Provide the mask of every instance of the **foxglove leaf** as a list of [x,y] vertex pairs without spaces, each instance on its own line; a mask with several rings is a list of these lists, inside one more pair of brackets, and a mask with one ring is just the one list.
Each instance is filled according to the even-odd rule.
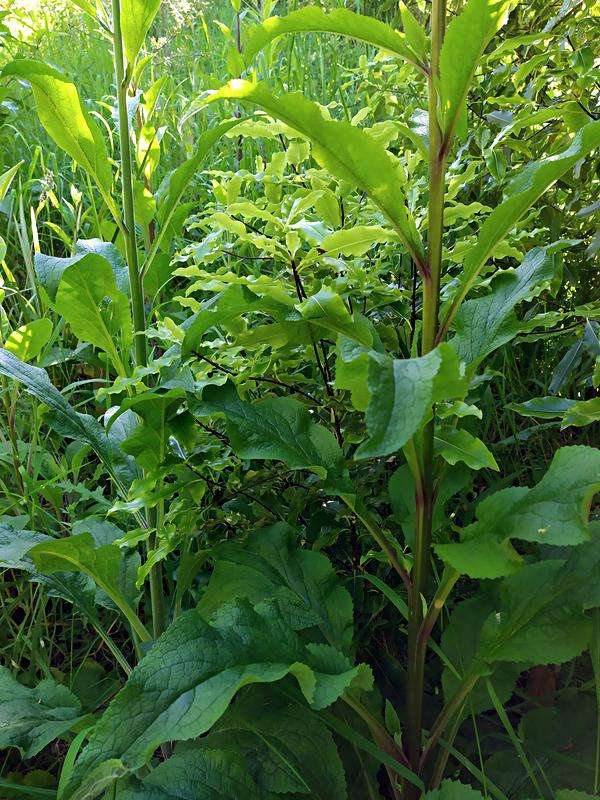
[[478,521],[463,530],[460,543],[438,544],[435,550],[441,558],[460,572],[474,578],[497,578],[519,570],[523,562],[511,543],[513,539],[557,546],[578,545],[589,540],[588,516],[591,499],[600,488],[600,450],[583,446],[575,446],[558,449],[547,472],[536,486],[530,489],[526,487],[511,487],[497,492],[478,505],[477,512]]
[[271,683],[293,675],[309,705],[317,709],[327,707],[350,687],[369,689],[371,684],[370,670],[364,665],[354,667],[341,653],[323,645],[306,645],[286,625],[276,604],[268,603],[253,609],[245,602],[222,607],[208,623],[198,610],[186,611],[174,622],[132,672],[125,686],[112,702],[97,725],[88,745],[79,756],[62,800],[88,800],[100,794],[111,782],[98,779],[98,771],[104,763],[120,764],[124,771],[131,772],[143,766],[162,742],[196,738],[208,730],[218,721],[241,688],[253,683]]

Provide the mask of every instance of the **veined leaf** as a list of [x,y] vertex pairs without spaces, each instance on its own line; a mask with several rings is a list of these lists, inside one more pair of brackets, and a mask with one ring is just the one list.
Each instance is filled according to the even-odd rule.
[[499,467],[493,456],[485,444],[479,439],[463,429],[456,428],[450,425],[442,425],[436,429],[434,437],[435,452],[441,455],[449,464],[453,465],[459,462],[463,462],[473,470],[488,468],[498,471]]
[[423,800],[483,800],[481,793],[470,786],[460,782],[461,781],[443,780],[439,788],[426,793]]
[[13,180],[24,161],[20,161],[12,167],[8,169],[0,175],[0,203],[4,200],[9,190]]
[[210,729],[226,710],[239,689],[253,683],[272,683],[290,675],[295,678],[308,703],[315,709],[325,708],[336,700],[342,692],[353,687],[370,688],[370,671],[365,665],[353,666],[341,653],[323,645],[304,644],[284,623],[276,603],[265,603],[253,610],[246,602],[224,606],[208,623],[197,610],[185,612],[174,622],[132,672],[125,686],[112,702],[97,725],[88,745],[80,754],[62,800],[88,800],[102,793],[113,779],[97,780],[97,770],[106,762],[121,764],[122,771],[131,772],[143,766],[162,742],[195,738]]
[[535,487],[529,489],[525,487],[510,487],[497,492],[479,504],[477,511],[478,521],[463,530],[460,543],[438,544],[435,550],[441,558],[460,572],[475,578],[497,578],[522,569],[523,561],[511,543],[512,539],[558,546],[579,545],[589,539],[588,518],[591,499],[600,488],[600,450],[583,446],[564,447],[557,451],[547,472]]
[[473,249],[468,252],[464,262],[460,288],[443,323],[441,333],[447,331],[463,300],[475,282],[480,272],[496,246],[500,243],[515,224],[542,194],[566,172],[591,151],[600,144],[600,120],[589,123],[580,129],[566,150],[539,160],[528,165],[513,178],[507,189],[507,199],[502,203],[488,216],[480,229],[477,242]]
[[207,103],[225,99],[236,99],[257,105],[274,117],[281,120],[312,141],[315,160],[337,178],[345,180],[366,193],[388,218],[403,243],[419,266],[424,264],[423,246],[414,221],[407,208],[398,186],[397,165],[391,155],[367,133],[349,123],[327,119],[319,106],[299,93],[288,93],[278,96],[271,94],[264,85],[236,79],[220,89],[206,94],[201,103]]
[[228,542],[216,547],[211,553],[216,563],[208,587],[199,604],[200,610],[207,616],[224,604],[238,598],[246,598],[254,605],[266,599],[276,599],[282,612],[288,619],[291,628],[297,630],[318,628],[328,643],[345,650],[352,644],[353,610],[351,596],[341,585],[328,559],[322,553],[295,546],[293,529],[282,522],[254,533],[243,543]]
[[335,231],[324,238],[320,246],[320,250],[324,250],[326,254],[352,256],[363,256],[375,243],[399,241],[396,234],[380,226],[370,226],[356,225],[350,228]]
[[90,343],[107,353],[119,375],[125,376],[126,372],[119,350],[114,342],[120,339],[124,348],[131,344],[132,336],[132,325],[128,298],[117,289],[113,271],[108,261],[104,258],[91,253],[75,261],[63,271],[56,294],[55,303],[56,309],[70,325],[73,332],[79,339]]
[[313,422],[309,410],[296,399],[282,397],[270,398],[250,404],[240,399],[233,384],[229,382],[223,387],[208,386],[204,391],[202,399],[191,409],[196,416],[206,416],[222,413],[226,416],[228,433],[234,452],[242,459],[282,460],[290,469],[308,469],[325,480],[325,489],[343,491],[346,481],[343,454],[332,433],[327,429]]
[[386,354],[348,343],[345,337],[339,337],[335,384],[341,388],[350,388],[363,406],[366,397],[366,423],[369,437],[357,450],[356,459],[388,455],[400,449],[418,429],[431,409],[432,404],[439,400],[460,397],[466,393],[466,382],[461,365],[451,345],[443,344],[423,357],[410,359],[394,359]]
[[505,270],[496,275],[491,282],[491,293],[482,297],[478,297],[463,303],[458,312],[454,324],[456,335],[452,340],[453,345],[462,359],[474,368],[484,357],[513,338],[519,332],[519,322],[513,312],[514,307],[523,300],[534,297],[549,285],[555,273],[555,253],[577,242],[564,240],[545,247],[536,247],[528,252],[520,266],[513,270]]
[[33,91],[39,118],[50,137],[87,172],[93,177],[102,193],[105,201],[113,213],[118,217],[117,206],[111,198],[112,172],[104,140],[100,128],[83,106],[80,99],[75,85],[67,80],[64,75],[43,63],[35,60],[19,59],[5,65],[1,75],[18,77],[29,82]]
[[[403,58],[423,70],[424,52],[415,52],[406,35],[395,30],[385,23],[369,16],[364,16],[343,8],[337,8],[328,13],[316,6],[308,6],[282,17],[276,16],[267,19],[259,25],[251,29],[245,42],[243,56],[248,66],[256,55],[276,38],[284,34],[316,32],[327,32],[344,36],[364,42]],[[414,26],[420,28],[413,16]],[[422,39],[418,48],[422,51]]]
[[487,45],[495,33],[505,22],[514,0],[469,0],[461,12],[452,19],[445,34],[440,56],[440,102],[444,136],[449,140],[456,128],[458,117],[463,109],[469,87],[481,57]]
[[32,758],[54,739],[66,733],[83,718],[79,699],[66,688],[48,677],[33,688],[28,688],[17,681],[5,667],[0,667],[0,749],[8,747],[18,747],[25,758]]
[[132,68],[145,38],[160,7],[161,0],[121,0],[120,13],[121,30],[125,55]]
[[561,428],[565,428],[571,426],[582,427],[600,421],[600,397],[596,397],[589,400],[576,402],[566,411]]
[[92,254],[97,258],[105,259],[112,268],[116,285],[119,291],[125,294],[129,293],[129,281],[127,267],[121,255],[113,244],[96,239],[90,240],[78,240],[75,244],[75,255],[65,258],[47,255],[42,253],[34,253],[34,263],[37,280],[48,296],[51,303],[55,302],[57,290],[63,275],[66,269]]
[[26,364],[4,349],[0,348],[0,374],[22,383],[33,396],[50,408],[53,415],[53,425],[58,432],[65,437],[89,444],[108,470],[119,486],[123,486],[128,480],[130,473],[130,467],[120,450],[107,436],[104,430],[93,417],[75,411],[51,383],[46,372],[42,369]]

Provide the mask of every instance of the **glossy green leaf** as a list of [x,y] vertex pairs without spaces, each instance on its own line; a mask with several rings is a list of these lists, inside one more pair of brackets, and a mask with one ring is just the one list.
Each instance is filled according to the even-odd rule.
[[514,411],[522,416],[543,419],[549,419],[562,418],[567,411],[577,402],[571,399],[552,396],[532,398],[522,403],[514,403],[507,406],[509,410]]
[[462,462],[472,469],[477,470],[487,468],[499,470],[498,464],[485,444],[478,438],[463,429],[456,428],[450,425],[444,425],[437,427],[434,436],[434,442],[435,452],[452,465]]
[[474,367],[489,353],[511,340],[519,332],[519,323],[513,310],[516,305],[526,299],[531,299],[548,287],[555,274],[556,269],[554,256],[557,252],[577,242],[569,241],[560,241],[546,247],[536,247],[528,252],[520,266],[513,270],[505,270],[497,274],[492,280],[489,294],[469,300],[461,305],[453,325],[456,335],[451,341],[461,358]]
[[464,529],[459,543],[437,544],[436,551],[441,558],[460,572],[475,578],[497,578],[519,570],[523,564],[522,558],[510,543],[513,539],[557,546],[580,545],[590,539],[588,520],[591,499],[600,488],[600,450],[583,446],[564,447],[557,451],[547,472],[533,488],[513,487],[500,490],[480,503],[477,508],[477,521]]
[[600,120],[589,123],[580,129],[567,148],[562,152],[547,156],[528,165],[513,177],[506,190],[507,197],[485,220],[479,231],[477,243],[468,253],[464,263],[460,289],[452,304],[445,325],[454,317],[463,299],[470,290],[495,247],[505,238],[515,224],[546,190],[579,161],[600,144]]
[[276,604],[267,602],[253,610],[248,604],[240,602],[222,607],[208,623],[197,609],[185,612],[172,624],[133,671],[125,686],[111,703],[99,722],[88,744],[79,757],[63,799],[81,800],[98,796],[111,781],[95,779],[95,772],[106,762],[120,764],[124,771],[134,771],[146,763],[162,742],[196,738],[211,728],[223,714],[239,689],[253,683],[271,683],[293,675],[309,704],[316,709],[328,707],[348,688],[370,688],[370,671],[365,665],[354,667],[337,651],[324,645],[305,644],[287,627]]
[[469,0],[462,11],[452,19],[446,30],[440,56],[440,109],[443,122],[443,132],[449,140],[457,125],[458,118],[464,108],[468,90],[484,50],[493,36],[506,21],[513,0]]
[[289,93],[275,96],[262,84],[254,84],[247,81],[236,79],[220,89],[206,95],[202,102],[212,102],[225,99],[236,99],[254,104],[311,140],[315,159],[336,178],[345,180],[366,193],[388,218],[403,243],[418,264],[424,264],[423,246],[414,221],[404,202],[397,177],[397,165],[391,155],[367,133],[349,123],[328,119],[317,104],[308,100],[301,93]]
[[129,302],[126,296],[118,290],[111,265],[103,258],[91,253],[77,260],[63,271],[56,294],[55,303],[56,309],[70,325],[72,331],[79,339],[90,343],[106,352],[118,373],[123,376],[126,372],[119,349],[116,344],[120,340],[124,349],[132,343],[132,326]]
[[355,226],[333,232],[324,238],[319,248],[329,255],[362,256],[376,243],[398,241],[398,237],[391,231],[379,226],[354,225]]
[[342,488],[345,484],[343,454],[333,434],[322,426],[314,423],[307,407],[295,399],[281,397],[265,399],[251,404],[240,399],[233,384],[229,382],[223,387],[208,387],[204,390],[202,398],[193,408],[195,416],[226,415],[227,429],[233,450],[240,458],[283,461],[289,469],[308,469],[324,479],[326,489]]
[[52,322],[47,318],[40,318],[27,323],[12,331],[6,339],[4,343],[4,348],[22,361],[30,361],[36,358],[48,342],[52,334]]
[[142,46],[145,38],[160,7],[161,0],[120,0],[120,17],[124,51],[127,60],[132,67]]
[[594,423],[600,421],[600,397],[596,397],[585,401],[578,401],[572,404],[565,413],[562,424],[563,429],[570,426],[581,427],[586,426]]
[[34,687],[30,688],[18,682],[5,667],[0,667],[0,749],[8,747],[17,747],[25,758],[32,758],[50,742],[66,733],[83,718],[79,699],[67,689],[50,678],[46,678]]
[[2,71],[2,76],[13,76],[27,81],[31,84],[40,121],[53,141],[78,163],[96,182],[109,208],[116,214],[116,204],[111,200],[112,172],[105,143],[100,128],[82,104],[75,86],[56,70],[39,61],[23,59],[18,59],[7,64]]
[[246,598],[253,604],[275,598],[293,630],[318,629],[328,643],[341,649],[347,649],[351,643],[353,631],[353,607],[350,595],[341,585],[329,560],[322,554],[312,550],[296,547],[294,530],[283,522],[258,531],[242,543],[231,542],[220,545],[211,554],[215,561],[215,567],[206,591],[198,607],[207,616],[225,603],[241,597]]
[[[328,13],[317,6],[308,6],[281,17],[275,16],[267,19],[259,25],[251,29],[244,44],[244,59],[248,66],[256,55],[275,39],[284,34],[290,34],[316,32],[327,32],[344,36],[369,44],[403,58],[416,65],[422,65],[423,53],[416,52],[406,35],[395,30],[385,23],[374,18],[355,13],[345,8],[336,8]],[[423,43],[419,40],[419,50]]]
[[308,297],[296,306],[302,318],[308,322],[337,336],[339,334],[349,337],[367,346],[372,346],[373,336],[369,323],[358,313],[350,314],[341,296],[323,287],[315,294]]

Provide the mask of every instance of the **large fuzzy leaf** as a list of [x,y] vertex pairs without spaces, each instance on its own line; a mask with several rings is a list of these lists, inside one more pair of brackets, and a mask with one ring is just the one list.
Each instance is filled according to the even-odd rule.
[[460,543],[438,544],[435,550],[441,558],[460,572],[475,578],[495,578],[510,574],[521,568],[524,562],[511,543],[513,539],[555,546],[578,545],[589,540],[588,518],[591,498],[600,488],[600,451],[591,447],[575,446],[558,449],[547,472],[535,487],[530,489],[523,487],[511,487],[498,491],[478,505],[477,512],[478,521],[463,530]]
[[25,758],[31,758],[53,740],[70,730],[82,718],[80,701],[65,687],[50,679],[45,679],[33,688],[26,687],[17,681],[5,667],[0,667],[0,749],[7,747],[18,747]]
[[327,119],[319,106],[299,93],[289,93],[275,96],[261,83],[256,84],[236,79],[220,89],[207,94],[201,102],[212,102],[225,99],[236,99],[256,105],[288,125],[312,141],[314,158],[335,177],[349,182],[357,188],[365,192],[387,217],[417,264],[424,265],[423,245],[414,221],[404,202],[397,177],[397,165],[391,155],[367,133],[349,123]]
[[444,134],[449,138],[455,129],[459,115],[463,109],[469,87],[482,54],[493,35],[505,23],[510,8],[515,0],[469,0],[460,13],[452,19],[445,34],[440,56],[440,102]]
[[[198,610],[186,611],[170,627],[133,671],[125,686],[112,702],[99,722],[93,735],[78,759],[63,799],[81,800],[99,795],[116,774],[136,770],[148,761],[157,747],[165,741],[194,739],[211,728],[224,713],[235,695],[242,687],[254,683],[272,683],[290,675],[295,678],[308,703],[315,708],[323,708],[334,702],[342,692],[352,687],[370,688],[370,670],[364,666],[354,666],[339,652],[324,645],[306,645],[287,627],[276,603],[266,603],[254,609],[246,603],[239,602],[221,608],[208,623]],[[109,778],[102,779],[105,764],[110,765]]]
[[250,64],[254,57],[271,42],[278,37],[285,34],[316,32],[327,32],[344,36],[367,43],[401,57],[416,65],[421,67],[421,58],[410,46],[405,35],[395,30],[385,23],[372,17],[357,14],[344,8],[337,8],[328,13],[316,6],[308,6],[281,17],[277,16],[271,17],[250,30],[244,45],[243,53],[246,64]]
[[92,254],[107,261],[112,268],[117,289],[126,294],[129,290],[129,279],[126,265],[118,250],[112,243],[104,242],[99,239],[79,240],[75,245],[75,255],[64,258],[38,253],[34,254],[34,263],[36,275],[39,283],[46,293],[51,303],[54,303],[59,285],[65,270]]
[[589,123],[580,129],[568,147],[563,152],[550,155],[528,165],[513,178],[507,187],[505,200],[492,211],[480,228],[476,245],[468,253],[464,262],[460,288],[445,319],[442,331],[447,330],[465,296],[470,290],[493,250],[506,236],[515,224],[547,189],[579,161],[600,144],[600,120]]
[[456,335],[452,340],[453,345],[462,359],[473,368],[489,353],[511,340],[519,332],[519,323],[513,311],[514,307],[523,300],[534,297],[547,287],[555,274],[555,253],[576,242],[560,241],[546,247],[535,247],[527,253],[521,265],[514,270],[505,270],[496,275],[491,283],[489,294],[465,302],[460,308],[454,322],[454,328]]
[[318,628],[327,642],[342,649],[348,648],[352,640],[353,626],[353,610],[351,596],[341,585],[328,559],[321,552],[295,547],[294,530],[283,522],[254,533],[244,542],[227,542],[212,551],[216,565],[199,607],[206,615],[211,613],[223,604],[239,597],[247,598],[253,604],[274,597],[294,630]]
[[222,413],[226,417],[228,434],[234,451],[241,458],[283,461],[290,469],[308,469],[324,479],[327,489],[342,488],[345,482],[343,454],[332,433],[322,426],[314,423],[307,407],[295,399],[282,397],[270,398],[253,403],[247,403],[239,397],[234,385],[229,381],[222,387],[207,387],[203,393],[202,400],[194,405],[193,411],[196,416],[207,416]]
[[23,59],[18,59],[6,65],[2,72],[2,76],[13,76],[28,81],[32,88],[40,121],[53,141],[78,163],[96,182],[109,208],[118,216],[116,205],[110,195],[112,183],[112,172],[105,143],[100,128],[83,106],[75,86],[58,71],[39,61]]

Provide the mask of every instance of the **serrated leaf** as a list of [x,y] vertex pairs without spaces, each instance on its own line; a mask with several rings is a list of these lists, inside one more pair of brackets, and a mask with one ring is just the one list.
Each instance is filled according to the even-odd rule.
[[[417,51],[412,47],[414,36],[409,40],[404,34],[396,31],[387,24],[372,17],[358,14],[344,8],[337,8],[328,13],[316,6],[308,6],[282,17],[276,16],[267,19],[259,25],[251,29],[244,44],[244,59],[248,66],[256,55],[275,39],[284,34],[316,32],[327,32],[344,36],[364,42],[401,57],[417,66],[422,65],[423,53]],[[422,42],[419,38],[418,47],[422,51]]]
[[294,530],[282,522],[253,534],[243,543],[232,542],[223,544],[214,549],[211,554],[216,562],[208,587],[198,607],[207,616],[224,604],[238,598],[247,598],[253,605],[267,599],[276,599],[291,628],[295,630],[318,628],[328,643],[345,650],[351,645],[353,631],[353,607],[350,595],[341,585],[328,559],[322,554],[312,550],[295,547]]
[[308,469],[324,479],[326,489],[342,488],[346,481],[343,454],[334,436],[328,429],[314,423],[308,408],[295,399],[279,397],[266,399],[250,404],[240,399],[233,384],[229,380],[224,387],[206,387],[201,400],[193,406],[193,414],[205,416],[221,413],[226,417],[228,434],[234,451],[242,459],[282,460],[290,469]]
[[107,760],[118,761],[129,772],[144,766],[160,743],[195,738],[210,729],[226,710],[239,689],[252,683],[271,683],[293,675],[310,706],[325,708],[352,686],[369,688],[371,672],[364,666],[353,667],[345,657],[328,647],[304,644],[284,623],[276,604],[267,603],[253,610],[246,602],[224,606],[208,623],[197,609],[183,613],[160,638],[131,674],[125,686],[111,703],[99,722],[88,744],[79,756],[62,800],[80,800],[97,796],[109,783],[96,782],[93,792],[88,788],[95,771]]
[[424,800],[483,800],[481,793],[470,786],[459,781],[445,780],[441,783],[440,788],[427,792],[424,796]]
[[367,133],[349,123],[327,119],[319,106],[299,93],[288,93],[278,96],[272,95],[264,85],[236,79],[220,89],[206,95],[202,103],[226,99],[236,99],[257,105],[312,141],[315,160],[337,178],[348,181],[357,188],[365,192],[387,217],[405,246],[419,265],[424,265],[424,254],[422,242],[414,221],[406,206],[398,185],[397,166],[390,154]]
[[600,450],[583,446],[563,447],[556,452],[548,471],[534,488],[512,487],[498,491],[477,506],[477,521],[463,530],[460,543],[438,544],[435,550],[441,558],[462,573],[477,578],[497,578],[519,570],[524,562],[511,544],[512,539],[557,546],[577,546],[590,539],[588,521],[590,500],[600,487]]
[[35,755],[54,739],[68,732],[81,718],[81,706],[79,700],[65,687],[48,678],[43,680],[35,688],[29,688],[19,683],[5,667],[0,667],[0,749],[7,747],[17,747],[25,758],[31,758]]

